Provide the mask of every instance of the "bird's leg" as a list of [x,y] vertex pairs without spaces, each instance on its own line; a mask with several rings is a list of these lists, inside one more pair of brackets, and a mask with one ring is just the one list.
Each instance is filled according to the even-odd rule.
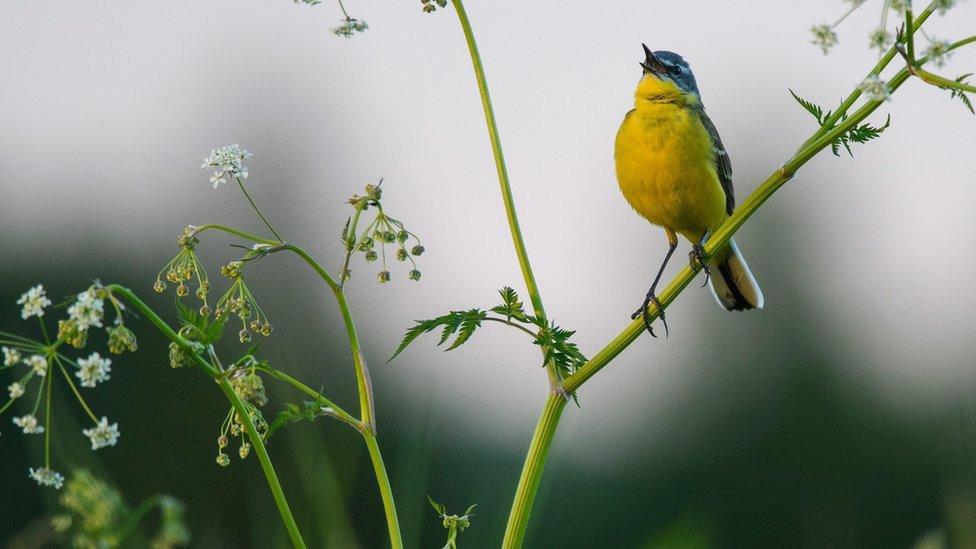
[[677,235],[671,229],[666,229],[669,245],[669,249],[663,262],[640,308],[631,317],[632,320],[642,316],[646,329],[652,337],[657,337],[652,328],[648,308],[649,304],[653,303],[659,312],[659,316],[665,328],[666,338],[668,335],[668,328],[665,317],[664,309],[662,305],[655,295],[655,291],[667,264],[677,247],[678,243]]
[[705,231],[698,243],[693,244],[692,250],[689,254],[689,260],[691,268],[695,271],[704,271],[706,275],[705,283],[701,286],[703,287],[708,284],[711,272],[707,264],[707,259],[704,253],[704,248],[703,246],[709,235],[707,231]]

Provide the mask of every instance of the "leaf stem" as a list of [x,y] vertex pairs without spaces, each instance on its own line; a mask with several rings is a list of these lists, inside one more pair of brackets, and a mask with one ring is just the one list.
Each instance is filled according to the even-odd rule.
[[283,242],[284,240],[265,217],[247,191],[240,176],[235,177],[239,187],[250,204],[259,217],[278,240]]
[[319,393],[292,376],[268,366],[257,366],[258,369],[277,379],[288,383],[303,393],[335,411],[333,414],[329,414],[337,419],[346,423],[359,430],[362,426],[359,421],[329,399]]
[[521,325],[504,319],[491,317],[487,317],[483,320],[497,322],[519,329],[527,334],[535,340],[539,335]]

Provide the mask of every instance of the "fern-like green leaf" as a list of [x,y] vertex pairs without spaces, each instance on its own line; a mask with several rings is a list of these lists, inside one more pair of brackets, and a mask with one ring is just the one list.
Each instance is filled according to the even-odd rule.
[[409,329],[398,347],[387,362],[391,361],[395,358],[411,343],[422,334],[430,332],[438,328],[442,328],[440,339],[437,345],[443,344],[456,333],[458,338],[445,350],[452,350],[466,342],[487,316],[487,312],[479,309],[472,309],[467,311],[453,311],[445,315],[431,319],[416,321],[416,325]]
[[266,443],[276,431],[288,423],[303,421],[313,421],[319,417],[327,414],[323,409],[323,402],[307,401],[300,407],[294,404],[286,404],[284,409],[278,413],[276,417],[269,426],[263,437]]
[[818,123],[822,126],[824,121],[829,117],[830,113],[825,114],[822,107],[797,95],[791,88],[790,93],[797,102],[799,104],[816,119]]
[[[976,111],[970,99],[963,90],[952,88],[943,87],[943,89],[947,89],[950,93],[950,98],[956,98],[958,97],[972,114],[976,115]],[[955,79],[954,82],[962,84],[966,84],[968,78],[974,73],[967,73]]]
[[492,308],[491,311],[501,315],[505,316],[507,320],[512,320],[513,318],[522,322],[533,322],[525,311],[523,303],[519,299],[517,292],[510,287],[507,286],[498,291],[503,300],[502,304]]

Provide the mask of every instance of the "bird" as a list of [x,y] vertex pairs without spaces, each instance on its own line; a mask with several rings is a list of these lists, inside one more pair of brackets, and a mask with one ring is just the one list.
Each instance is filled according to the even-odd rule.
[[714,297],[727,311],[761,309],[764,303],[763,294],[740,251],[733,240],[707,258],[703,246],[711,232],[717,229],[732,213],[735,206],[730,158],[713,123],[705,111],[695,77],[689,64],[679,54],[669,51],[652,51],[643,43],[645,59],[639,63],[643,71],[634,95],[634,108],[625,115],[615,139],[614,159],[616,176],[622,194],[637,213],[651,223],[664,229],[670,247],[640,307],[630,318],[642,316],[647,331],[657,338],[651,326],[648,307],[654,304],[667,332],[664,310],[655,293],[665,268],[678,246],[678,234],[693,244],[688,260],[695,271],[705,270]]

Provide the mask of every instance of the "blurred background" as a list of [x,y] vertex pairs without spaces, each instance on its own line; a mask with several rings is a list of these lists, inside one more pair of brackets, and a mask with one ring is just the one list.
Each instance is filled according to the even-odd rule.
[[[166,3],[4,1],[0,29],[0,329],[33,335],[14,302],[25,289],[41,281],[56,303],[97,279],[129,285],[175,322],[171,295],[151,292],[155,274],[175,253],[183,225],[216,222],[263,230],[235,187],[212,190],[199,162],[213,147],[238,142],[253,152],[248,183],[253,195],[288,240],[303,244],[335,272],[342,256],[337,235],[349,211],[343,200],[384,176],[385,208],[425,240],[421,283],[394,267],[392,284],[376,284],[377,265],[355,261],[348,291],[370,364],[378,403],[379,434],[408,547],[438,547],[445,534],[425,499],[427,493],[453,510],[480,505],[461,546],[494,547],[501,539],[523,457],[548,386],[536,349],[510,330],[488,325],[462,348],[445,354],[423,337],[392,364],[383,364],[413,320],[497,302],[497,287],[523,288],[504,216],[470,62],[453,9],[425,16],[418,2],[346,2],[351,15],[368,21],[370,30],[347,41],[328,33],[341,17],[333,1],[310,9],[284,0],[197,0]],[[641,338],[579,392],[581,409],[567,408],[541,485],[526,544],[533,547],[902,547],[948,539],[953,546],[976,546],[976,351],[973,139],[976,119],[946,92],[910,80],[872,119],[892,115],[892,126],[877,142],[854,148],[855,159],[820,154],[735,236],[766,294],[766,310],[741,315],[721,311],[705,288],[690,287],[669,310],[670,339]],[[471,1],[468,9],[486,66],[525,236],[549,314],[591,355],[627,325],[667,247],[664,235],[634,215],[618,191],[612,164],[612,142],[640,74],[641,44],[681,52],[693,65],[706,104],[732,158],[739,201],[793,153],[816,126],[787,90],[830,107],[857,85],[876,59],[866,36],[877,24],[881,3],[871,1],[839,27],[840,46],[826,58],[810,41],[809,27],[840,16],[846,2],[614,2],[586,5],[542,0],[515,6]],[[88,393],[97,412],[121,424],[120,445],[91,454],[79,432],[83,415],[65,390],[56,390],[54,468],[88,467],[119,487],[130,504],[162,491],[186,502],[195,547],[284,547],[288,543],[256,459],[215,466],[215,438],[227,407],[217,388],[197,371],[169,369],[165,343],[146,322],[136,322],[140,350],[114,359],[111,384]],[[268,447],[306,538],[313,547],[383,547],[388,541],[369,460],[357,434],[340,424],[322,419],[285,428]],[[327,289],[295,257],[277,256],[249,268],[249,284],[276,327],[261,352],[274,364],[354,410],[357,389],[338,311]],[[0,542],[22,547],[32,539],[23,532],[48,519],[56,495],[26,477],[44,456],[41,439],[18,434],[7,414],[0,426]],[[933,37],[955,40],[972,34],[976,3],[963,1],[948,17],[934,17],[926,28]],[[199,252],[212,273],[238,254],[227,237],[209,234]],[[958,51],[942,73],[952,78],[976,69],[976,50]],[[268,417],[302,395],[269,382]]]

